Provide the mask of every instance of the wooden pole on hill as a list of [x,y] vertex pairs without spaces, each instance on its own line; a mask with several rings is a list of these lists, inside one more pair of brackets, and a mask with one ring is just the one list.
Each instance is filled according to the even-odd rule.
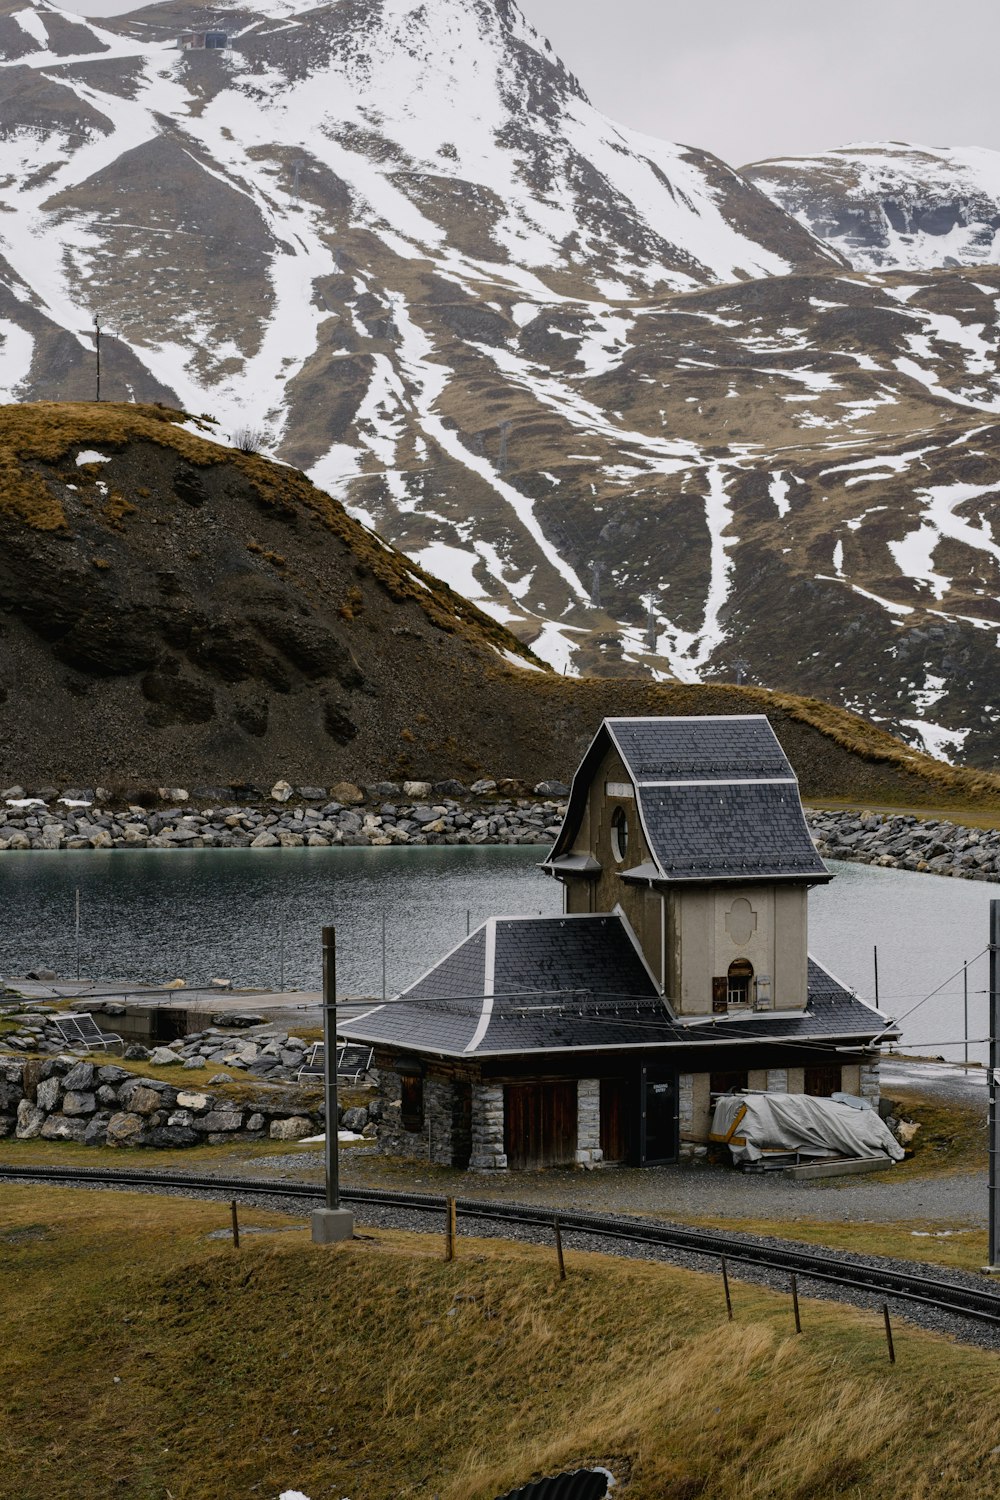
[[988,1271],[995,1273],[1000,1271],[997,1258],[1000,1251],[1000,1194],[998,1190],[998,1162],[1000,1119],[997,1094],[1000,1075],[1000,901],[990,900],[989,982],[989,1072],[988,1081],[989,1115],[988,1162],[989,1234]]

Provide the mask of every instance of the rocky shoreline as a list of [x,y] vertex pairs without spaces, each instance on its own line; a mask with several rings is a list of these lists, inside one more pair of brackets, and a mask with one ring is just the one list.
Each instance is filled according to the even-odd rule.
[[[50,787],[28,794],[20,785],[0,790],[0,852],[108,849],[362,847],[449,845],[552,845],[564,818],[569,787],[555,780],[529,785],[511,780],[482,779],[468,787],[456,781],[381,782],[364,786],[341,782],[330,788],[296,787],[280,780],[267,791],[254,787],[204,788],[160,788],[122,800],[103,788],[61,791]],[[922,820],[913,815],[808,808],[805,816],[821,857],[968,879],[1000,880],[1000,829],[979,829],[946,820]]]
[[259,789],[203,789],[163,788],[121,805],[105,789],[62,791],[46,787],[33,796],[16,786],[0,792],[0,851],[154,848],[250,848],[417,845],[552,844],[563,818],[568,787],[552,780],[529,788],[518,782],[486,779],[467,787],[457,781],[384,783],[363,787],[341,782],[331,788],[292,787],[282,780],[263,795]]
[[807,809],[806,817],[818,851],[823,858],[866,863],[884,867],[982,881],[1000,881],[1000,829],[974,828],[944,820],[921,820],[912,815]]

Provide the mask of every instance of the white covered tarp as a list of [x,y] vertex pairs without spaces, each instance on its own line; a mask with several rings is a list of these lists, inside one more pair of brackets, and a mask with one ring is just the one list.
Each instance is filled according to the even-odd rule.
[[750,1093],[720,1097],[716,1106],[710,1139],[728,1145],[736,1163],[756,1162],[769,1155],[797,1154],[812,1157],[869,1157],[883,1155],[898,1161],[906,1154],[873,1108],[857,1108],[833,1099],[781,1093]]

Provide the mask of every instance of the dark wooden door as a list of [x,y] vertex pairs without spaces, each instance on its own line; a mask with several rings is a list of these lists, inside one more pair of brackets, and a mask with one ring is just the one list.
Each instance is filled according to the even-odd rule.
[[678,1127],[678,1097],[676,1073],[652,1066],[642,1066],[641,1120],[641,1140],[640,1159],[642,1165],[655,1165],[677,1160]]
[[576,1127],[577,1091],[575,1081],[563,1082],[537,1082],[505,1085],[505,1150],[510,1168],[527,1169],[574,1163],[575,1159],[577,1131]]
[[604,1160],[610,1163],[626,1161],[628,1155],[628,1097],[626,1080],[622,1078],[605,1078],[600,1081],[600,1144]]

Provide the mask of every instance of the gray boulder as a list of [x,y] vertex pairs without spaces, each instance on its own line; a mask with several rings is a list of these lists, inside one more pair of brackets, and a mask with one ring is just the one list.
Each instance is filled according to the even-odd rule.
[[369,1121],[369,1113],[367,1107],[350,1107],[344,1111],[341,1123],[344,1129],[356,1132],[362,1131]]
[[106,1140],[108,1146],[125,1148],[139,1146],[145,1144],[147,1123],[140,1115],[127,1112],[119,1112],[111,1117],[107,1125]]
[[25,1099],[18,1106],[17,1113],[16,1138],[22,1140],[31,1140],[39,1136],[46,1117],[45,1111]]
[[76,1091],[68,1090],[65,1094],[62,1106],[63,1114],[69,1116],[78,1116],[91,1114],[95,1112],[97,1105],[94,1093],[86,1091]]
[[39,1108],[47,1112],[52,1112],[57,1108],[62,1087],[60,1077],[52,1076],[39,1083],[36,1092],[36,1102]]
[[241,1109],[227,1110],[221,1109],[209,1111],[194,1122],[194,1128],[202,1133],[216,1133],[231,1132],[239,1130],[243,1122],[243,1113]]
[[314,1133],[313,1123],[306,1117],[291,1117],[285,1119],[273,1120],[269,1129],[269,1137],[273,1140],[283,1141],[300,1139]]
[[180,1065],[182,1060],[177,1052],[165,1045],[154,1049],[150,1054],[148,1060],[152,1064],[158,1066],[165,1066]]
[[42,1139],[57,1140],[69,1140],[82,1143],[86,1133],[86,1122],[81,1119],[67,1119],[64,1115],[55,1114],[49,1116],[41,1128],[40,1135]]
[[63,1077],[63,1087],[68,1092],[81,1092],[90,1090],[94,1087],[95,1069],[94,1065],[88,1062],[83,1061],[76,1063]]

